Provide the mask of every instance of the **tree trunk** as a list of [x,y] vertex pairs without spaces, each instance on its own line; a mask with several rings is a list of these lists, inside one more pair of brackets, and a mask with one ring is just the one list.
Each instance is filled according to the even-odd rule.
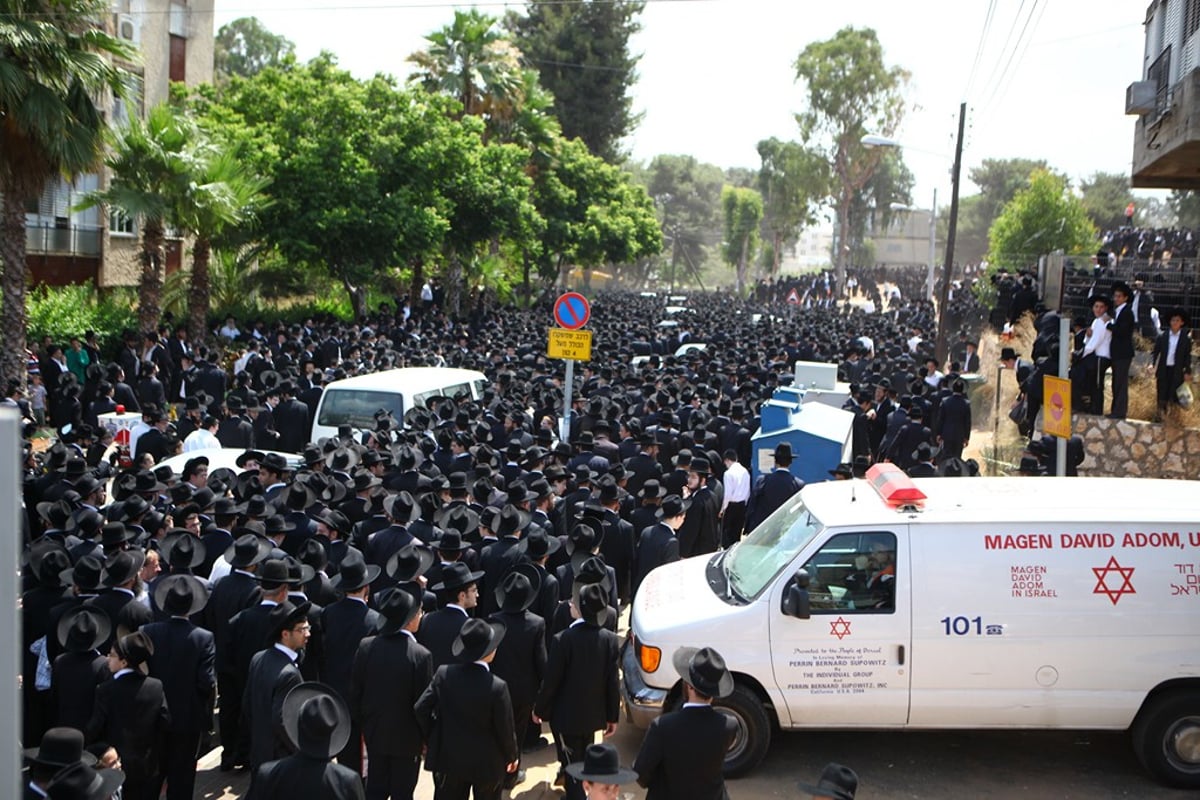
[[25,353],[27,320],[26,299],[27,264],[25,247],[26,217],[23,199],[14,190],[3,193],[3,205],[0,211],[0,259],[3,263],[2,285],[3,299],[0,305],[3,321],[0,325],[0,380],[18,379],[24,384],[26,377]]
[[362,322],[367,317],[366,296],[366,286],[356,286],[351,283],[347,279],[343,278],[343,285],[347,292],[352,306],[353,321],[358,322]]
[[457,253],[452,250],[448,255],[446,272],[445,307],[444,312],[448,316],[456,318],[460,315],[462,308],[462,296],[464,289],[464,271],[462,263]]
[[524,299],[524,308],[527,309],[531,307],[531,263],[527,254],[523,259],[522,291]]
[[840,292],[845,286],[847,262],[850,255],[851,249],[849,241],[851,227],[850,210],[852,199],[852,194],[844,188],[839,197],[837,211],[839,230],[837,246],[838,250],[834,255],[836,288]]
[[190,342],[197,343],[203,341],[207,332],[207,316],[210,306],[211,285],[210,276],[211,242],[207,237],[198,237],[194,243],[189,298],[188,332]]
[[415,313],[420,307],[420,302],[421,292],[424,282],[424,262],[420,259],[416,259],[411,262],[412,268],[412,276],[409,293],[410,307]]
[[773,237],[773,253],[772,276],[777,276],[780,270],[781,258],[780,252],[782,245],[782,235],[779,231],[775,231]]
[[144,226],[141,256],[142,274],[139,290],[139,304],[138,317],[140,330],[144,332],[156,330],[161,316],[161,303],[163,284],[163,266],[165,259],[165,231],[162,219],[146,219]]

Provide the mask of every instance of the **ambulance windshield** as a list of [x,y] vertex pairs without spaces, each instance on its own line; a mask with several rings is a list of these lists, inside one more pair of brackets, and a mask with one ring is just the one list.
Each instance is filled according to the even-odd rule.
[[806,507],[797,494],[772,514],[748,536],[732,549],[724,560],[723,566],[731,593],[745,601],[752,601],[793,561],[800,551],[822,530],[823,526]]

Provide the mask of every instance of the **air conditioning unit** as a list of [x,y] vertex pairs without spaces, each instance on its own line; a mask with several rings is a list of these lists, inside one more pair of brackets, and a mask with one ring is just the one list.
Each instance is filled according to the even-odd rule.
[[1156,109],[1157,101],[1157,89],[1154,81],[1137,81],[1127,86],[1125,111],[1126,115],[1144,115],[1152,112]]

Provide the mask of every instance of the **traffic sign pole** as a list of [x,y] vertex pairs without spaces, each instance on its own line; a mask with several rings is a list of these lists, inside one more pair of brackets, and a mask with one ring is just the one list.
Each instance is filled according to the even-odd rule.
[[566,442],[570,442],[570,419],[573,389],[574,369],[575,359],[566,359],[564,394],[564,409],[561,424],[560,437],[560,441]]
[[[565,292],[554,302],[553,317],[559,327],[568,331],[578,331],[590,320],[590,303],[585,296],[576,292]],[[563,413],[560,425],[560,440],[566,442],[570,440],[571,412],[575,358],[566,357]],[[562,357],[568,353],[577,354],[581,352],[568,348],[565,353],[555,348],[562,346],[562,342],[555,342],[548,347],[548,357]],[[580,336],[587,339],[586,352],[590,355],[590,332],[582,332]],[[550,332],[550,338],[554,339],[554,331]]]
[[[1068,363],[1073,344],[1070,332],[1070,318],[1066,315],[1061,315],[1059,323],[1060,348],[1059,352],[1058,375],[1062,378],[1067,378],[1069,369]],[[1067,447],[1069,435],[1067,437],[1059,436],[1056,440],[1056,475],[1063,478],[1066,474]],[[1068,425],[1070,425],[1070,418],[1068,414]]]

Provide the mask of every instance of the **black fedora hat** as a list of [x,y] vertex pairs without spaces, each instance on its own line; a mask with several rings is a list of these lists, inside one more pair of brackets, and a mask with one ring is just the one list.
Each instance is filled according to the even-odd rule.
[[260,468],[265,468],[280,475],[293,471],[285,456],[279,453],[271,452],[265,455],[259,462]]
[[297,589],[301,588],[315,577],[316,573],[316,569],[312,566],[302,562],[299,558],[288,555],[283,559],[287,568],[287,583],[290,588]]
[[640,499],[644,500],[655,499],[660,499],[666,496],[668,490],[656,479],[650,479],[645,481],[636,496]]
[[384,571],[390,578],[400,583],[414,581],[428,570],[435,560],[434,552],[430,549],[420,545],[416,542],[410,542],[395,552],[389,559],[385,566]]
[[270,555],[273,545],[271,541],[243,527],[237,531],[244,531],[225,552],[224,557],[233,569],[241,569],[258,564],[264,560]]
[[584,553],[590,555],[600,544],[603,538],[603,527],[579,520],[569,531],[566,546],[568,554],[573,556],[577,553]]
[[264,590],[274,590],[289,583],[287,563],[281,558],[268,558],[260,564],[259,568],[253,576],[255,580],[261,584]]
[[503,622],[468,619],[460,630],[451,647],[451,653],[461,663],[468,663],[482,660],[495,651],[506,633],[506,627]]
[[446,591],[456,591],[478,582],[484,575],[484,571],[471,571],[469,566],[461,562],[453,562],[443,570],[441,582],[430,586],[430,590],[436,593]]
[[420,508],[412,495],[407,491],[401,491],[397,494],[388,496],[384,501],[384,509],[389,518],[393,519],[398,524],[403,525],[413,521],[420,516]]
[[103,610],[87,606],[79,606],[70,610],[60,618],[56,631],[57,640],[64,651],[73,653],[93,651],[99,648],[102,643],[107,641],[112,631],[112,625],[109,617]]
[[268,635],[271,642],[277,641],[280,633],[285,630],[292,627],[305,620],[312,606],[311,602],[303,602],[297,605],[288,600],[272,607],[268,613]]
[[176,574],[167,576],[158,581],[153,590],[153,598],[157,607],[170,616],[192,616],[204,608],[208,601],[209,591],[202,580],[192,575]]
[[127,582],[135,577],[141,569],[145,560],[145,554],[142,550],[135,548],[116,552],[106,560],[101,581],[105,587],[115,587]]
[[[711,466],[707,457],[701,456],[694,456],[688,466],[688,471],[696,473],[700,475],[711,475]],[[788,448],[790,452],[790,444]]]
[[163,539],[159,548],[163,561],[173,569],[193,569],[204,563],[206,556],[206,547],[204,541],[195,536],[186,529],[175,528],[170,530]]
[[262,463],[266,456],[263,452],[255,450],[246,450],[235,459],[235,465],[240,469],[246,468],[246,464],[252,461],[258,464]]
[[574,601],[582,619],[587,623],[601,628],[608,623],[611,610],[609,606],[607,587],[600,583],[589,583],[579,587],[575,594]]
[[96,758],[84,750],[84,736],[79,730],[68,727],[53,727],[45,732],[38,747],[25,749],[23,755],[26,762],[30,764],[51,769],[63,769],[77,764],[92,765],[96,763]]
[[385,589],[375,601],[379,612],[386,620],[384,632],[396,632],[408,625],[421,609],[422,605],[421,591],[418,585],[414,583],[403,583],[402,585]]
[[345,592],[355,591],[360,589],[376,580],[382,571],[378,565],[366,563],[362,553],[355,548],[349,547],[340,564],[339,573],[331,579],[331,585],[335,588]]
[[326,760],[336,756],[349,743],[351,732],[351,718],[346,704],[333,689],[319,682],[306,682],[295,686],[284,698],[281,715],[285,735],[298,752],[311,758]]
[[801,792],[821,797],[827,797],[833,800],[854,800],[858,785],[858,776],[853,770],[840,764],[831,762],[823,768],[819,781],[814,785],[801,782],[797,786]]
[[516,534],[528,526],[530,519],[530,514],[518,508],[510,503],[505,505],[501,510],[497,518],[497,523],[494,532],[500,537],[511,536]]
[[46,796],[52,800],[107,800],[120,788],[126,777],[121,770],[104,768],[96,770],[90,763],[76,763],[57,772],[46,787]]
[[535,570],[532,576],[527,572],[513,569],[506,574],[495,588],[494,595],[498,606],[502,612],[522,612],[528,609],[537,597],[541,587],[540,576]]
[[68,553],[59,547],[45,549],[47,550],[38,556],[36,561],[31,561],[31,566],[40,584],[46,587],[56,588],[61,585],[63,573],[69,570],[71,562]]
[[116,638],[113,643],[113,649],[119,657],[126,661],[130,668],[137,669],[144,673],[148,672],[147,661],[154,653],[154,646],[152,640],[143,632],[139,630]]
[[581,587],[592,584],[599,584],[607,594],[611,589],[611,581],[607,565],[602,557],[589,554],[579,554],[572,558],[573,582],[573,591],[577,592]]
[[594,743],[587,746],[584,753],[584,761],[567,764],[566,771],[571,777],[580,781],[612,785],[629,783],[637,779],[637,773],[632,770],[620,767],[617,748],[609,743]]
[[659,519],[669,519],[686,513],[690,508],[691,502],[690,498],[685,499],[681,498],[677,495],[668,495],[654,514]]
[[76,586],[85,591],[100,589],[103,575],[103,563],[97,556],[89,555],[80,558],[73,567],[62,571],[59,576],[63,586]]
[[479,514],[465,504],[459,504],[448,506],[438,511],[434,516],[434,524],[446,531],[455,530],[464,537],[478,530],[480,519]]
[[434,542],[433,547],[440,552],[453,553],[462,552],[470,549],[472,546],[464,541],[462,535],[458,530],[452,528],[444,531],[438,539]]
[[517,546],[520,552],[533,560],[539,560],[558,551],[561,546],[561,542],[556,536],[548,536],[542,529],[535,529],[528,533]]
[[324,570],[328,565],[328,553],[320,540],[314,537],[306,539],[301,543],[297,555],[300,562],[311,567],[315,570]]
[[682,679],[706,697],[717,698],[728,696],[734,689],[734,681],[723,659],[715,649],[708,647],[701,648],[681,647],[675,651],[671,662]]

